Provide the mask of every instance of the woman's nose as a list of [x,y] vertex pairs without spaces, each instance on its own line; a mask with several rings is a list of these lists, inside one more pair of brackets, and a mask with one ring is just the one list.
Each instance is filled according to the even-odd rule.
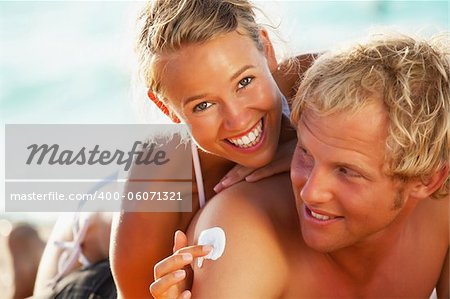
[[235,98],[228,100],[224,107],[223,112],[222,110],[223,116],[223,125],[226,130],[239,132],[243,130],[248,129],[252,120],[252,110],[248,108],[244,102],[235,97]]

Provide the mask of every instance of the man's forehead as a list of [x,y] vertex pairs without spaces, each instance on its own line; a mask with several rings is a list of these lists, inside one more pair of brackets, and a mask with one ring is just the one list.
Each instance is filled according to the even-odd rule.
[[331,114],[325,114],[319,113],[309,108],[305,108],[297,124],[297,128],[299,139],[302,139],[302,134],[311,134],[316,139],[328,144],[351,146],[359,147],[369,145],[375,147],[382,146],[384,150],[387,133],[388,120],[385,111],[376,107],[370,105],[361,109],[357,112],[346,112],[344,111]]

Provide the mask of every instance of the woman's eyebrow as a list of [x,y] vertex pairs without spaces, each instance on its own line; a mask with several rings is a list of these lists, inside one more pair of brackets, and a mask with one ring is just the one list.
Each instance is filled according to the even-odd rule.
[[199,99],[204,98],[208,96],[206,93],[201,94],[192,96],[191,96],[187,98],[182,101],[182,105],[183,107],[187,105],[189,102]]
[[[230,77],[230,81],[232,81],[236,79],[238,77],[244,72],[249,69],[254,68],[256,67],[252,65],[245,65],[238,70]],[[202,98],[207,97],[207,94],[204,93],[202,94],[191,96],[183,100],[183,106],[187,105],[189,102]]]
[[255,67],[252,65],[246,65],[242,67],[237,71],[230,77],[230,81],[232,81],[236,79],[238,77],[244,72],[248,69],[253,68]]

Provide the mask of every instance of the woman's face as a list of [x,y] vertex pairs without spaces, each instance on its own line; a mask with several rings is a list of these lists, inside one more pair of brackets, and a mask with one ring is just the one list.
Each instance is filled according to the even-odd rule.
[[174,53],[163,55],[156,65],[161,81],[162,89],[167,106],[183,121],[191,127],[191,132],[198,145],[206,151],[248,167],[261,167],[271,161],[277,148],[281,121],[281,94],[271,74],[277,65],[271,45],[266,32],[260,33],[265,50],[259,51],[254,42],[248,37],[235,31],[201,44],[186,45]]

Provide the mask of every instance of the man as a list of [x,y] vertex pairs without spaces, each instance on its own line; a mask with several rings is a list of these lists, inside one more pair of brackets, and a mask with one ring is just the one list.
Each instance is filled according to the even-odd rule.
[[[428,298],[435,287],[439,298],[449,298],[449,177],[450,71],[449,52],[439,48],[450,45],[448,39],[430,43],[419,41],[406,37],[382,37],[343,52],[326,54],[319,58],[307,73],[300,86],[292,112],[292,121],[297,130],[299,141],[290,167],[296,212],[286,176],[281,175],[253,184],[244,183],[223,192],[208,204],[188,231],[189,240],[194,244],[202,230],[216,226],[222,227],[226,235],[225,253],[216,261],[206,260],[200,269],[195,262],[192,296],[204,298],[243,298],[382,297]],[[155,269],[156,280],[151,293],[164,298],[161,286],[166,282],[173,270],[168,262],[162,262]],[[187,253],[197,256],[194,248],[181,249],[174,254]]]

